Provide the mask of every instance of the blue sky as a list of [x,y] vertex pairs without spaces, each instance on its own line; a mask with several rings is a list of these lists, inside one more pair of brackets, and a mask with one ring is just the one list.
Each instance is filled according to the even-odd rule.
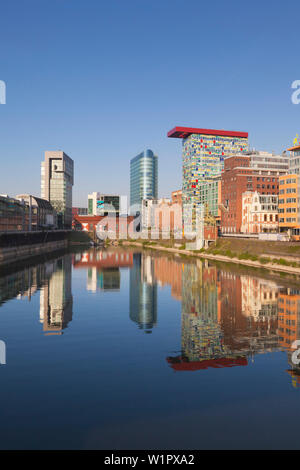
[[0,7],[0,78],[7,84],[7,104],[0,106],[0,153],[1,157],[0,192],[12,195],[23,192],[40,193],[40,164],[44,151],[62,149],[75,160],[74,205],[85,205],[88,192],[99,191],[129,194],[129,160],[145,148],[152,148],[159,155],[159,192],[162,197],[181,186],[181,142],[177,139],[167,139],[166,133],[176,125],[248,131],[251,145],[257,149],[281,151],[291,144],[296,133],[300,133],[300,106],[291,103],[291,83],[300,78],[299,57],[299,1],[223,1],[205,2],[198,0],[2,0]]

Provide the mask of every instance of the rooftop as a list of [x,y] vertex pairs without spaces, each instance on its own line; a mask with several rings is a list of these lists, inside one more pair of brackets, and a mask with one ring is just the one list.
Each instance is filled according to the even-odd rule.
[[192,134],[200,134],[216,136],[236,137],[243,138],[248,138],[248,133],[246,132],[229,131],[223,130],[205,129],[201,128],[179,127],[175,127],[168,132],[167,136],[173,138],[186,138]]

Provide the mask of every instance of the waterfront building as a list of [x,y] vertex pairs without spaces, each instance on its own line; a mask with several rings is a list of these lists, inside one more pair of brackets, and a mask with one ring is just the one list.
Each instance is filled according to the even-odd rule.
[[149,149],[139,154],[130,161],[130,207],[131,205],[130,213],[133,215],[141,211],[142,200],[147,199],[158,199],[158,157],[154,154],[152,150]]
[[167,234],[181,232],[182,230],[182,205],[177,202],[173,202],[168,198],[162,198],[160,199],[151,199],[142,201],[141,210],[142,226],[144,231],[150,228],[158,233]]
[[13,231],[23,231],[27,230],[29,219],[29,208],[24,201],[22,202],[17,199],[12,198],[6,195],[2,195],[0,198],[0,232]]
[[279,177],[279,198],[278,202],[279,222],[279,228],[280,232],[288,232],[292,239],[300,240],[300,174],[289,174]]
[[258,170],[265,171],[267,170],[272,171],[278,171],[282,174],[286,173],[289,169],[290,161],[290,157],[284,151],[282,155],[278,155],[274,153],[270,153],[265,151],[258,151],[252,150],[248,153],[250,157],[250,164],[251,168]]
[[176,190],[171,193],[171,198],[172,204],[180,204],[178,205],[182,206],[182,190]]
[[264,232],[273,233],[277,233],[278,229],[278,195],[262,195],[255,191],[247,191],[242,194],[242,216],[241,233],[254,234],[258,234]]
[[295,145],[287,150],[290,152],[290,157],[289,159],[290,163],[289,172],[292,174],[300,175],[300,144],[298,143],[297,142],[296,144],[297,140],[296,138],[295,143]]
[[126,196],[122,196],[114,194],[106,194],[98,192],[94,192],[88,195],[88,215],[103,216],[115,214],[116,216],[123,215],[127,215],[127,200]]
[[56,218],[56,213],[51,204],[48,200],[39,198],[35,196],[27,194],[21,194],[16,196],[16,200],[17,199],[25,203],[28,208],[28,216],[27,221],[28,225],[24,229],[30,231],[35,230],[52,229],[56,228],[57,223]]
[[[176,127],[168,133],[168,137],[182,139],[182,193],[184,220],[184,229],[186,233],[194,231],[196,223],[196,209],[206,201],[203,197],[202,185],[207,181],[220,177],[224,166],[224,160],[226,156],[232,155],[238,152],[244,152],[248,150],[248,133],[244,132],[180,127]],[[192,212],[187,208],[187,206],[192,206]]]
[[295,341],[300,339],[300,290],[298,289],[287,288],[283,290],[279,293],[278,300],[278,324],[279,344],[286,349],[293,350],[292,345]]
[[[247,155],[243,154],[239,154],[226,158],[224,164],[224,170],[221,176],[221,229],[223,233],[240,233],[242,222],[242,196],[246,191],[257,192],[262,195],[278,195],[279,189],[279,177],[288,173],[288,158],[263,152],[249,152]],[[263,160],[257,160],[257,157],[263,157]],[[274,161],[268,161],[274,157]]]
[[72,207],[72,216],[74,219],[74,216],[79,215],[88,215],[88,210],[85,206],[84,208],[82,207]]
[[74,163],[72,159],[62,151],[45,151],[45,160],[41,164],[41,197],[49,201],[57,213],[57,219],[58,227],[61,228],[70,229],[72,225],[72,187],[74,183]]
[[181,239],[182,233],[182,205],[177,203],[173,203],[168,199],[161,199],[155,209],[154,216],[154,225],[162,234],[162,236],[166,235],[167,238],[171,234],[178,235]]
[[152,199],[143,199],[141,203],[141,223],[143,230],[145,230],[149,228],[154,228],[155,218],[155,208],[157,207],[158,203],[158,199],[150,198]]
[[108,216],[81,216],[77,215],[79,216],[74,216],[73,225],[76,230],[81,231],[90,232],[94,232],[94,237],[96,232],[100,235],[100,231],[104,235],[108,236],[112,236],[112,238],[127,238],[127,236],[133,236],[135,231],[134,220],[133,216],[122,217]]

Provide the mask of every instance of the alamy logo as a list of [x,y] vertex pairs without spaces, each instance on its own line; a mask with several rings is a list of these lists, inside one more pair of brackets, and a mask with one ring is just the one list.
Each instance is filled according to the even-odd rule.
[[4,341],[2,340],[0,340],[0,364],[1,364],[5,365],[6,363],[6,345]]
[[295,80],[292,84],[291,88],[295,90],[292,94],[292,95],[291,99],[292,103],[297,105],[300,104],[300,80]]
[[[294,365],[299,365],[300,363],[300,340],[296,340],[292,343],[291,348],[296,350],[294,351],[291,357],[291,360]],[[296,348],[299,348],[297,349]]]
[[6,104],[6,83],[4,81],[0,80],[0,104]]

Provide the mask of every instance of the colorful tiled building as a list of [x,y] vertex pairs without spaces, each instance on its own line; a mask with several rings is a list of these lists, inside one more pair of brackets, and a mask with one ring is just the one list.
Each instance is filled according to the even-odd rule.
[[[224,166],[224,160],[227,156],[248,150],[248,133],[244,132],[180,127],[176,127],[168,133],[168,137],[177,138],[182,138],[182,160],[183,164],[182,171],[182,192],[184,219],[184,228],[185,232],[193,232],[196,227],[196,218],[195,209],[206,201],[201,190],[201,186],[207,181],[220,177]],[[186,208],[188,206],[192,207],[192,212]]]

